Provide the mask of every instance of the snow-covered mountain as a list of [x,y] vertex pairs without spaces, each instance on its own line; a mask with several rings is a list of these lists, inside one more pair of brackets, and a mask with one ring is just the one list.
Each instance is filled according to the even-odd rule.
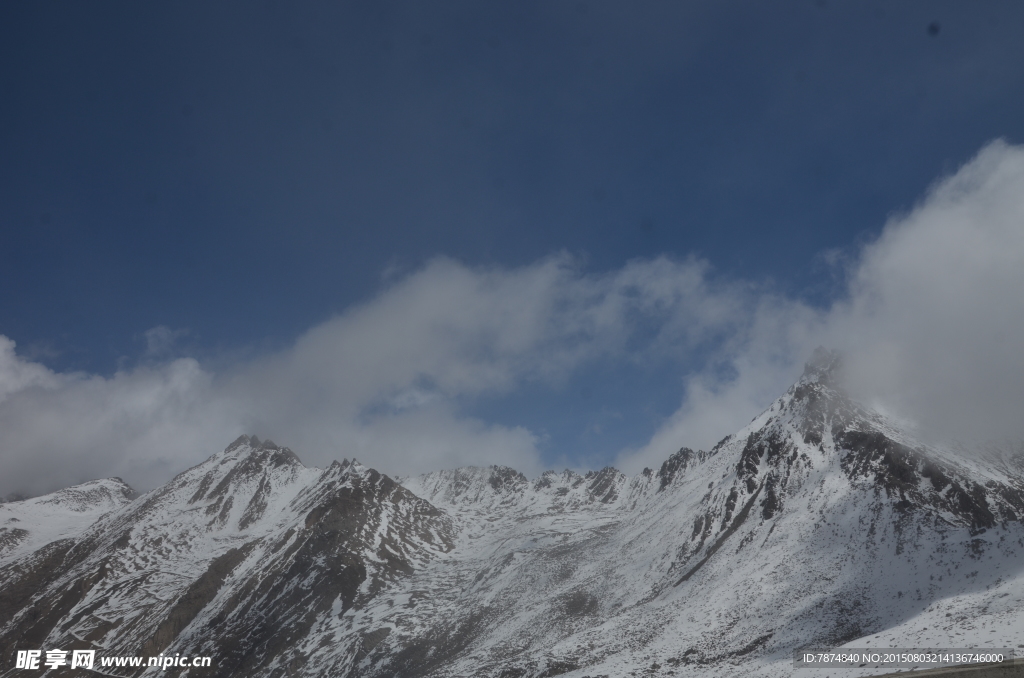
[[[319,652],[349,623],[341,615],[354,606],[360,606],[450,549],[454,537],[452,520],[387,477],[352,462],[336,463],[325,470],[305,468],[291,450],[244,436],[220,453],[175,478],[169,484],[103,516],[75,536],[59,539],[0,568],[0,642],[10,670],[16,649],[97,649],[108,655],[154,655],[175,652],[216,657],[216,675],[304,671],[319,676],[327,665],[345,667],[359,648],[336,648],[339,654]],[[50,496],[33,501],[45,505]]]
[[[1024,640],[1024,457],[991,455],[974,459],[923,446],[879,415],[850,400],[838,385],[836,356],[819,351],[794,386],[747,426],[706,452],[681,449],[655,470],[628,477],[612,468],[586,474],[548,472],[532,481],[509,467],[461,468],[396,481],[351,461],[324,470],[305,468],[289,449],[244,436],[209,460],[136,500],[118,480],[98,481],[38,499],[0,505],[0,675],[12,674],[16,649],[89,647],[107,655],[210,654],[214,664],[201,675],[471,676],[734,675],[790,675],[793,649],[808,647],[1018,647]],[[868,666],[843,672],[851,676],[881,672]],[[103,669],[126,676],[131,669]]]

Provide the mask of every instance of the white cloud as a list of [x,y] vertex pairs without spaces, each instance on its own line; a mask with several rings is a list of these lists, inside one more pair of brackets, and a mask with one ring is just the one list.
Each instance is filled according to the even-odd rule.
[[149,358],[165,358],[171,354],[179,340],[183,337],[188,335],[188,331],[184,329],[172,329],[162,325],[149,329],[143,333],[143,337],[146,343],[145,356]]
[[108,378],[78,373],[57,374],[24,360],[9,354],[19,370],[36,372],[39,378],[11,391],[0,405],[0,448],[3,454],[3,478],[0,492],[19,491],[37,492],[95,477],[119,475],[146,483],[165,478],[182,469],[183,462],[193,462],[210,440],[219,439],[237,430],[230,403],[214,394],[211,377],[192,359],[179,359],[156,368],[140,368],[130,372],[120,372]]
[[352,455],[392,475],[467,464],[505,463],[532,474],[542,469],[537,435],[524,427],[503,426],[466,416],[465,405],[483,397],[512,392],[526,384],[558,385],[598,360],[683,365],[699,354],[707,367],[687,376],[684,402],[641,449],[624,451],[617,462],[628,472],[655,465],[681,446],[706,447],[745,424],[793,381],[815,345],[844,350],[855,391],[931,431],[967,438],[1021,437],[1024,372],[1020,338],[1024,328],[1024,150],[997,141],[949,179],[939,182],[915,209],[890,221],[881,236],[853,259],[847,294],[828,309],[815,309],[747,281],[716,281],[703,261],[660,259],[634,261],[605,274],[587,274],[570,256],[556,256],[519,268],[469,267],[442,257],[402,277],[393,277],[375,298],[307,331],[288,349],[213,372],[192,359],[163,360],[177,335],[163,327],[148,332],[146,362],[110,376],[56,373],[15,353],[12,341],[0,336],[0,492],[46,490],[98,476],[119,475],[144,489],[165,482],[172,474],[218,450],[242,431],[272,436],[316,465]]
[[849,302],[836,307],[829,320],[834,342],[847,348],[854,386],[921,424],[924,429],[965,438],[1020,437],[1024,394],[1024,150],[995,141],[955,175],[937,184],[924,201],[908,214],[891,221],[879,239],[866,248],[853,278]]
[[817,344],[843,351],[851,390],[862,399],[918,427],[919,435],[976,443],[1024,438],[1024,243],[1024,149],[998,141],[990,144],[954,175],[938,182],[911,212],[893,217],[877,240],[865,247],[851,267],[847,295],[827,310],[813,310],[796,301],[763,295],[748,321],[724,349],[723,359],[732,369],[732,378],[720,379],[710,370],[690,377],[684,403],[642,449],[625,451],[618,462],[629,471],[658,463],[681,445],[706,447],[745,424],[795,379],[803,362]]
[[15,352],[15,343],[5,336],[0,335],[0,405],[4,402],[9,396],[33,387],[46,386],[53,386],[56,382],[55,375],[43,366],[32,362],[19,359]]
[[144,489],[166,481],[173,472],[202,460],[243,431],[267,435],[298,450],[308,463],[325,464],[335,458],[355,456],[385,472],[403,474],[467,464],[506,463],[533,474],[541,470],[536,435],[522,427],[496,425],[465,416],[463,406],[477,397],[506,393],[527,383],[560,384],[588,362],[688,350],[734,332],[746,302],[745,287],[709,284],[703,262],[660,259],[634,262],[605,275],[588,275],[564,254],[522,268],[471,268],[442,257],[396,281],[370,301],[307,331],[291,348],[212,373],[190,358],[154,363],[153,343],[162,351],[176,337],[164,327],[148,332],[147,363],[111,376],[56,374],[14,354],[12,342],[4,342],[0,375],[7,400],[0,404],[0,447],[6,456],[0,490],[36,492],[102,475],[119,475]]

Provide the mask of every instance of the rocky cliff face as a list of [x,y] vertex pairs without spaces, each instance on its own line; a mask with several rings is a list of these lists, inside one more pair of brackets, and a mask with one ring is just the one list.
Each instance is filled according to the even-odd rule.
[[880,416],[849,399],[839,386],[836,356],[817,353],[799,381],[754,421],[707,452],[682,449],[655,469],[631,478],[611,468],[585,474],[548,472],[532,481],[510,468],[463,468],[395,481],[351,461],[324,470],[305,468],[289,449],[246,436],[162,488],[136,499],[119,480],[100,481],[43,498],[0,505],[0,675],[12,674],[15,649],[94,648],[105,655],[205,654],[214,658],[202,675],[474,676],[733,675],[739,666],[754,675],[790,675],[792,649],[815,645],[869,647],[1015,647],[1024,628],[1024,456],[997,453],[973,459],[924,447]]

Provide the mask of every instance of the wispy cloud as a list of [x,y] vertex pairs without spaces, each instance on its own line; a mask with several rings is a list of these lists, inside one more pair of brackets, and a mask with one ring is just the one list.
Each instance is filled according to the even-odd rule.
[[145,331],[142,336],[146,344],[144,356],[151,359],[166,358],[172,354],[180,340],[189,334],[188,329],[174,329],[161,325]]

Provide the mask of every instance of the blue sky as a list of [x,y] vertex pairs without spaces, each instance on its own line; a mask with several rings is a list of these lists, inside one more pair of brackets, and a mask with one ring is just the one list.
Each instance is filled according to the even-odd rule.
[[[318,463],[356,449],[391,472],[476,459],[473,454],[420,451],[412,441],[464,427],[466,451],[487,443],[506,451],[479,460],[600,467],[642,449],[650,463],[690,440],[675,422],[701,389],[717,394],[752,369],[751,329],[770,304],[826,315],[859,297],[851,282],[877,257],[885,224],[902,224],[938,181],[956,174],[995,138],[1010,160],[1024,137],[1024,8],[1017,2],[819,2],[236,3],[6,3],[0,13],[0,333],[13,343],[0,420],[42,393],[64,393],[54,380],[118,392],[118,378],[175,380],[167,371],[187,367],[218,392],[259,375],[277,374],[319,330],[369,317],[368,347],[388,344],[377,332],[433,331],[382,319],[412,284],[451,300],[471,288],[490,301],[437,312],[452,323],[439,337],[473,335],[444,345],[469,362],[410,362],[403,375],[353,395],[342,386],[294,382],[323,394],[324,422],[337,401],[355,428],[303,437],[263,406],[232,399],[225,415],[182,439],[207,454],[245,428],[294,446]],[[150,410],[124,414],[72,455],[90,468],[137,474],[141,484],[194,459],[185,442],[146,456],[155,419],[175,431],[175,417]],[[545,330],[503,349],[497,334],[517,331],[483,318],[518,286],[531,317],[559,327],[618,300],[611,325],[590,316],[582,337]],[[831,337],[808,330],[763,359],[765,377],[728,404],[741,420],[798,372],[806,344]],[[0,444],[18,460],[66,444],[28,429]],[[376,424],[388,408],[414,413],[384,433]],[[401,429],[405,457],[373,446]],[[494,380],[455,379],[460,369],[492,374]],[[322,357],[357,349],[325,340]],[[280,413],[303,397],[273,402]],[[108,461],[97,449],[124,448]],[[661,285],[677,285],[669,303]],[[727,428],[733,419],[702,418]]]

